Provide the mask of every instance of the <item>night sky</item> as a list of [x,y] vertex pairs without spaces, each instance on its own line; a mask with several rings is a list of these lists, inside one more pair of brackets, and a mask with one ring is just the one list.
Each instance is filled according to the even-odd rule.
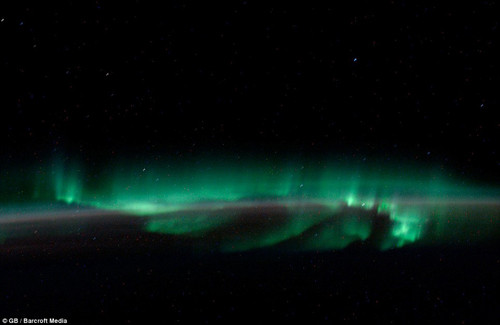
[[58,152],[95,164],[130,157],[149,157],[213,153],[279,155],[285,153],[310,155],[332,153],[358,159],[368,158],[404,159],[437,165],[488,180],[500,178],[498,168],[500,161],[497,145],[499,131],[498,106],[499,68],[497,4],[493,1],[441,4],[431,1],[388,1],[366,4],[358,2],[340,3],[311,2],[294,5],[289,2],[230,1],[223,3],[172,1],[162,4],[125,1],[69,1],[57,4],[20,2],[0,6],[0,32],[2,43],[0,66],[3,83],[0,100],[2,108],[0,154],[3,163],[42,162]]

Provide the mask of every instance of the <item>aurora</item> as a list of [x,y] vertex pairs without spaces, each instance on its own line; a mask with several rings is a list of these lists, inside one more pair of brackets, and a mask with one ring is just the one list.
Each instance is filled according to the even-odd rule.
[[382,250],[397,248],[409,245],[434,245],[495,239],[498,235],[498,220],[500,213],[499,190],[451,176],[441,169],[428,169],[415,165],[343,163],[332,161],[209,159],[147,163],[124,163],[105,168],[97,177],[86,170],[84,164],[57,159],[48,165],[32,169],[21,183],[16,184],[15,174],[2,173],[1,193],[8,193],[6,187],[17,188],[17,195],[5,195],[0,206],[0,242],[30,234],[10,231],[8,225],[28,218],[39,220],[70,217],[74,214],[106,218],[111,215],[131,216],[142,220],[142,231],[180,238],[189,238],[224,252],[245,251],[265,248],[295,250],[335,250],[345,248],[356,243],[365,243]]

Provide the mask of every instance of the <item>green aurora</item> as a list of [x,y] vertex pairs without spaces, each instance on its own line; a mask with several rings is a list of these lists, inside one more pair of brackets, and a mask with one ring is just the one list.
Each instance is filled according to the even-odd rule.
[[[495,188],[463,181],[439,169],[425,169],[418,166],[381,163],[370,164],[328,163],[323,161],[290,163],[294,161],[199,159],[201,160],[124,164],[103,169],[98,173],[87,172],[82,164],[59,160],[47,166],[10,173],[4,170],[0,174],[0,192],[2,199],[0,206],[0,221],[14,208],[20,217],[27,214],[23,207],[41,202],[64,202],[69,208],[77,206],[143,218],[145,231],[214,242],[221,251],[245,251],[258,248],[281,247],[297,250],[331,250],[344,248],[355,242],[374,242],[378,248],[384,250],[412,244],[431,244],[497,239],[500,199],[500,191]],[[0,243],[11,236],[0,223]],[[382,231],[376,225],[385,219],[386,229]],[[375,239],[381,231],[384,238]]]

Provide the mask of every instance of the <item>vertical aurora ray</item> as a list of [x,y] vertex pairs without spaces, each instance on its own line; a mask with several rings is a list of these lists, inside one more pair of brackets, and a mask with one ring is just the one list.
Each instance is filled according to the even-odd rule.
[[52,170],[55,198],[57,201],[61,201],[69,204],[74,203],[79,203],[82,201],[83,189],[83,172],[77,163],[67,166],[62,161],[57,161],[53,166],[53,170]]

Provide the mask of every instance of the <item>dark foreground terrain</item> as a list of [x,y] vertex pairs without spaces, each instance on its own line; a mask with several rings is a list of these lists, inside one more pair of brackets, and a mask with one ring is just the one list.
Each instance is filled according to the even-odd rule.
[[0,317],[65,318],[72,324],[134,323],[143,324],[148,320],[156,319],[155,323],[237,323],[254,319],[258,323],[300,321],[310,323],[333,323],[344,320],[352,320],[370,323],[413,323],[422,324],[430,322],[476,324],[498,324],[500,258],[497,241],[472,245],[429,247],[406,247],[383,252],[356,243],[341,251],[297,253],[274,250],[257,250],[241,253],[198,252],[191,249],[188,241],[157,234],[139,233],[134,236],[127,232],[113,235],[95,234],[61,238],[39,238],[6,242],[0,248]]

